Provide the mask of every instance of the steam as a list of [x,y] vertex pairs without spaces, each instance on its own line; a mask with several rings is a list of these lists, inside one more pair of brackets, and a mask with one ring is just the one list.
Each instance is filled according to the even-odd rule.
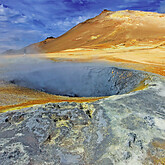
[[6,64],[0,69],[4,76],[0,77],[10,83],[16,84],[20,86],[47,92],[52,94],[68,96],[88,97],[92,97],[107,96],[119,94],[126,93],[132,90],[145,76],[141,73],[134,71],[126,70],[108,66],[104,64],[98,63],[100,64],[92,63],[75,63],[61,62],[57,63],[49,60],[43,59],[41,55],[20,55],[22,56],[2,57],[1,63]]
[[44,60],[41,55],[37,54],[33,55],[27,55],[22,54],[18,55],[0,55],[0,80],[6,80],[18,77],[22,75],[35,70],[39,70],[40,68],[48,66],[48,63],[51,63],[47,60]]

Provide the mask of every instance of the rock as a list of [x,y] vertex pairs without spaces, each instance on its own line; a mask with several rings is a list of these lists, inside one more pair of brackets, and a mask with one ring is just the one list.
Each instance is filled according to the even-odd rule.
[[129,152],[124,152],[124,159],[126,159],[126,160],[130,158],[131,157],[131,153]]
[[46,40],[49,39],[56,39],[52,36],[48,37],[47,36]]
[[142,127],[146,127],[146,125],[144,121],[145,120],[137,116],[130,114],[132,115],[127,116],[127,117],[122,119],[122,123],[124,126],[125,127],[128,129],[133,130],[140,129]]
[[72,164],[79,165],[90,164],[94,165],[127,164],[163,164],[165,159],[165,149],[164,144],[165,138],[165,130],[162,124],[165,120],[164,115],[165,107],[164,96],[160,92],[164,89],[165,83],[163,79],[155,78],[153,76],[153,80],[156,85],[151,87],[149,83],[147,89],[143,90],[121,95],[105,98],[92,103],[71,103],[67,102],[59,103],[50,103],[43,105],[38,105],[20,110],[0,114],[0,159],[1,165],[12,164],[18,165],[37,164],[43,165],[50,164],[68,165]]
[[112,159],[106,158],[102,159],[98,164],[99,165],[113,165],[112,161],[110,160]]
[[154,117],[149,116],[145,116],[144,118],[147,124],[148,125],[152,128],[155,124],[154,119]]
[[136,137],[137,137],[136,134],[132,133],[129,133],[128,136],[129,136],[128,143],[128,147],[132,147],[132,144],[135,143]]
[[139,140],[135,143],[140,147],[141,151],[143,149],[143,145],[141,140]]

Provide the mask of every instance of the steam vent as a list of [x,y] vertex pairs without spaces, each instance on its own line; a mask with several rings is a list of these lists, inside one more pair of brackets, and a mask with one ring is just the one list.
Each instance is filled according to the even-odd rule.
[[66,64],[65,66],[60,66],[56,67],[53,66],[49,68],[38,70],[33,71],[26,73],[21,74],[20,76],[10,80],[11,83],[21,86],[46,92],[47,93],[64,96],[79,97],[92,97],[109,96],[127,93],[131,91],[140,84],[140,82],[144,79],[146,75],[139,71],[137,71],[115,68],[116,67],[94,66],[86,66],[73,64],[71,65]]

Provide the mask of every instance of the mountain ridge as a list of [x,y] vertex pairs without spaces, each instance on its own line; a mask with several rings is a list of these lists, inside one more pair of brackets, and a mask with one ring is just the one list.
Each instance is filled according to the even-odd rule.
[[26,47],[19,50],[9,51],[5,51],[10,54],[33,53],[51,53],[60,51],[68,49],[83,48],[110,48],[116,45],[122,45],[128,47],[134,45],[148,45],[160,43],[165,41],[165,14],[158,13],[154,12],[149,12],[129,10],[112,11],[105,9],[100,14],[95,17],[78,24],[62,35],[56,38],[48,38],[40,42],[32,44]]

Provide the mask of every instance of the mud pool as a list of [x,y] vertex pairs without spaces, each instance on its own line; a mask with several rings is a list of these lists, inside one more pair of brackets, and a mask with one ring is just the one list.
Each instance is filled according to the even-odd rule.
[[47,93],[58,95],[74,97],[93,97],[108,96],[122,94],[127,93],[131,91],[140,84],[139,83],[147,76],[143,72],[139,71],[130,70],[113,67],[107,65],[91,63],[68,63],[62,62],[64,63],[56,63],[44,64],[40,66],[35,65],[30,67],[25,65],[22,71],[20,66],[14,71],[16,72],[11,72],[8,81],[19,86],[27,87],[28,88],[46,92]]

